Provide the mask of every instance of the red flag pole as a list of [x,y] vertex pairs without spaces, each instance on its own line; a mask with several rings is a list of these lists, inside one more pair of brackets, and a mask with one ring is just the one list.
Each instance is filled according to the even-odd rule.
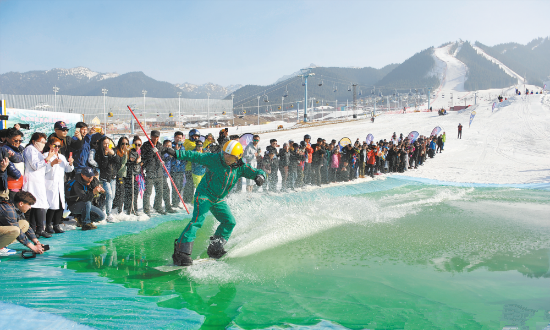
[[[188,214],[190,214],[190,213],[183,199],[166,167],[161,157],[158,152],[155,152],[165,171],[172,184],[173,188],[174,189],[175,189]],[[131,106],[127,106],[133,116],[141,128],[143,132],[147,138],[152,147],[155,148],[150,139],[144,128],[130,107]]]

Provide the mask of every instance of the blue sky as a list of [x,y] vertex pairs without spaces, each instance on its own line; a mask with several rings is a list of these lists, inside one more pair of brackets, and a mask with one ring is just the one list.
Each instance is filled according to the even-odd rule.
[[363,1],[342,0],[338,1],[278,1],[274,0],[218,1],[127,1],[123,0],[107,1],[85,0],[58,1],[42,0],[0,0],[0,73],[83,66],[95,71],[125,73],[140,70],[152,78],[173,83],[261,84],[269,84],[280,78],[312,63],[319,66],[360,67],[369,66],[379,68],[391,63],[400,63],[423,49],[459,39],[481,42],[488,45],[510,42],[526,43],[535,38],[550,35],[548,20],[550,1],[492,1],[488,0],[466,1],[413,1],[409,0]]

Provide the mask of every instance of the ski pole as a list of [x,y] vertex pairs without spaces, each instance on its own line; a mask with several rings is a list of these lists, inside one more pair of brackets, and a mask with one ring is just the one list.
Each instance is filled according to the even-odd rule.
[[[157,150],[156,154],[171,182],[173,187],[176,191],[188,214],[190,214],[190,213],[181,195],[176,186],[176,185],[168,171]],[[139,120],[136,116],[135,114],[130,107],[131,106],[127,106],[133,116],[136,120],[152,147],[155,148],[144,128],[141,124]]]

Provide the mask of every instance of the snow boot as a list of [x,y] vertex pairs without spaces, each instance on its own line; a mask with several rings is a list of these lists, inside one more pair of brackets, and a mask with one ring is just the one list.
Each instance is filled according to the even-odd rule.
[[193,260],[191,256],[192,251],[194,242],[183,242],[179,243],[177,238],[174,243],[174,252],[172,256],[174,265],[181,266],[189,266],[193,264]]
[[217,236],[214,236],[210,237],[210,243],[207,250],[207,253],[210,258],[217,259],[221,258],[221,257],[227,253],[224,249],[223,247],[226,243],[226,241],[224,238]]

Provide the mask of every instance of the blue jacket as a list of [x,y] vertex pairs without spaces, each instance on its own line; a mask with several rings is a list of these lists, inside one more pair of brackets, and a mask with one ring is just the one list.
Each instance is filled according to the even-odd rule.
[[[77,169],[82,169],[87,166],[88,158],[89,155],[92,136],[96,134],[88,134],[83,138],[83,143],[81,148],[76,150],[73,150],[74,168]],[[73,137],[73,141],[76,140],[78,141],[77,137]],[[101,136],[103,136],[99,133],[95,133],[100,135]]]
[[[187,162],[186,160],[181,160],[174,158],[172,158],[169,169],[171,174],[174,173],[185,173],[185,169]],[[168,169],[168,164],[166,164],[167,166]]]
[[[172,156],[171,156],[167,153],[165,153],[162,157],[163,160],[167,170],[171,173],[171,170]],[[165,170],[164,173],[164,177],[168,177],[168,176]]]
[[436,148],[436,144],[433,140],[431,143],[430,141],[429,148],[435,150]]

